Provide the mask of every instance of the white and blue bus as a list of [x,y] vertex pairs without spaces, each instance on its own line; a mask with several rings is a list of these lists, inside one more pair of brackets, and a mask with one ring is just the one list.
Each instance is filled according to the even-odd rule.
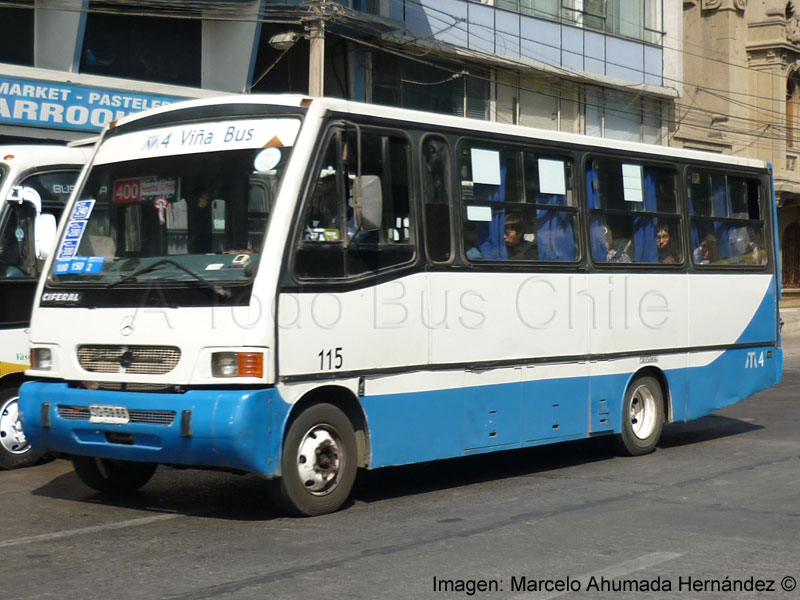
[[346,502],[359,467],[371,469],[598,436],[615,436],[620,451],[634,456],[654,450],[664,423],[696,419],[778,383],[781,373],[775,209],[769,165],[755,160],[593,138],[330,99],[277,96],[247,96],[183,103],[126,118],[106,128],[61,224],[56,248],[39,283],[31,325],[31,381],[21,391],[24,431],[35,446],[70,455],[80,479],[97,490],[128,491],[146,484],[158,464],[226,469],[264,475],[279,505],[302,516],[331,512]]
[[42,271],[44,260],[55,242],[56,224],[72,191],[81,169],[88,157],[88,149],[49,145],[18,145],[0,146],[0,470],[29,466],[41,460],[42,452],[31,447],[23,432],[18,413],[18,392],[28,365],[29,346],[27,332],[38,277]]

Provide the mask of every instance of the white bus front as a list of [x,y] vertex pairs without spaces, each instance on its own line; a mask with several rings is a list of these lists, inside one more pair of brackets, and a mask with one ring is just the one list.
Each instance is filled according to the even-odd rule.
[[[130,489],[144,484],[158,463],[193,465],[275,474],[276,441],[267,434],[278,403],[273,401],[274,327],[271,312],[280,253],[265,249],[266,234],[277,194],[301,126],[302,108],[247,104],[227,108],[226,117],[214,116],[214,106],[195,103],[203,117],[191,122],[186,112],[164,110],[161,125],[131,119],[108,132],[62,223],[48,275],[41,280],[31,333],[32,368],[28,373],[42,379],[23,388],[21,404],[26,430],[35,445],[76,456],[75,466],[84,481],[101,489]],[[101,470],[97,459],[107,459]]]
[[0,146],[0,470],[34,465],[42,456],[42,451],[33,448],[24,434],[18,415],[19,387],[23,380],[29,357],[27,330],[38,277],[55,240],[56,225],[81,169],[89,154],[88,149],[49,145]]

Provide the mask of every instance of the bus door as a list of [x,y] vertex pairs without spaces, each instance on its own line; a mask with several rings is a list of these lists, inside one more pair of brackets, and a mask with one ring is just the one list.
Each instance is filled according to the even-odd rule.
[[[341,123],[329,130],[321,153],[317,158],[304,203],[299,230],[294,242],[293,267],[297,290],[282,292],[279,302],[279,363],[282,376],[303,375],[326,373],[339,377],[354,371],[371,371],[379,374],[383,368],[418,368],[428,362],[428,334],[422,322],[420,306],[425,290],[425,276],[413,266],[417,257],[415,223],[411,208],[411,150],[409,141],[403,132]],[[359,207],[362,201],[378,211],[362,214]]]

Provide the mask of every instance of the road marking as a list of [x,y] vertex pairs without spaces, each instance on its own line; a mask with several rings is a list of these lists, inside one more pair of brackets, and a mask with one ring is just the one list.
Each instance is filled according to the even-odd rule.
[[[680,557],[683,554],[670,552],[655,552],[592,572],[577,576],[573,579],[579,581],[581,585],[580,590],[585,590],[587,584],[592,577],[598,578],[615,579]],[[559,592],[532,592],[513,596],[511,600],[548,600],[572,593],[570,590]]]
[[176,518],[184,515],[175,513],[169,513],[147,517],[75,529],[49,533],[14,539],[4,541],[0,541],[0,548],[27,544],[94,533],[102,531],[112,530],[149,524]]

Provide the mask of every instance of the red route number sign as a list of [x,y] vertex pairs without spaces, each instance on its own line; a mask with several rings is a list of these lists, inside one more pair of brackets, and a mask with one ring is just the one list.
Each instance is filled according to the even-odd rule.
[[114,203],[131,203],[141,201],[141,179],[135,179],[119,180],[114,183]]

